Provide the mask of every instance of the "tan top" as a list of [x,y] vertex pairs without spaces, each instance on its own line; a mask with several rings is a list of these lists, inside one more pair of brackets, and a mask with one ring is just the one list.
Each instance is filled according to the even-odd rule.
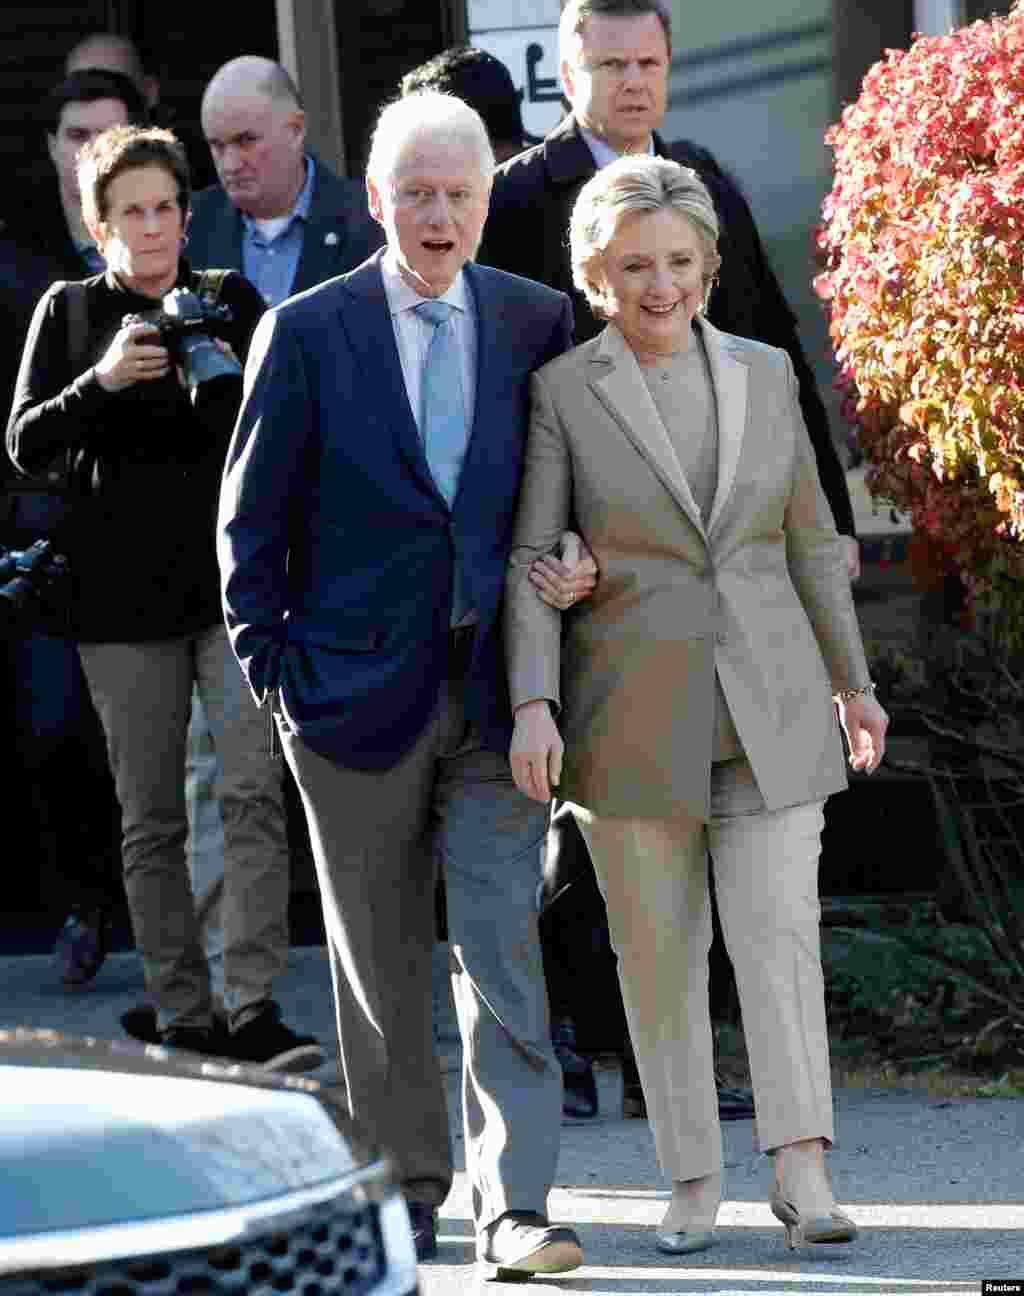
[[641,366],[641,372],[694,497],[706,527],[709,520],[718,478],[718,419],[713,387],[703,344],[695,336],[693,345],[686,351],[667,358],[665,362],[650,366]]
[[[706,527],[709,521],[718,481],[719,434],[717,405],[706,351],[702,338],[695,331],[690,349],[667,358],[665,362],[639,368]],[[716,762],[733,759],[744,754],[716,668],[712,760]]]

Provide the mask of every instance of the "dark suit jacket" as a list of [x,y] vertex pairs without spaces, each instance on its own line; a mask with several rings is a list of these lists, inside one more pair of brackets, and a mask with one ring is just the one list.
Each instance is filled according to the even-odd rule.
[[[779,347],[789,352],[798,379],[801,409],[815,452],[821,481],[840,532],[854,535],[853,515],[844,475],[828,426],[828,417],[796,330],[796,319],[767,260],[750,208],[739,190],[708,151],[686,140],[669,146],[655,134],[655,152],[696,170],[713,196],[721,227],[719,249],[723,260],[707,318],[721,330]],[[529,276],[572,295],[579,341],[587,340],[603,328],[572,283],[568,244],[569,217],[581,187],[596,173],[594,159],[573,115],[568,117],[541,142],[498,168],[479,261]]]
[[[0,335],[8,340],[0,348],[0,396],[3,402],[3,421],[5,425],[11,409],[18,370],[30,322],[37,303],[49,287],[57,280],[81,280],[93,274],[71,240],[64,214],[55,177],[48,176],[25,193],[25,206],[0,224]],[[0,454],[0,491],[14,473],[6,454]],[[0,500],[0,529],[7,509]]]
[[528,423],[530,374],[571,345],[572,315],[566,296],[538,284],[469,263],[465,269],[477,314],[478,364],[474,423],[454,505],[450,510],[431,477],[407,394],[377,255],[354,272],[291,299],[266,315],[253,338],[246,375],[246,394],[224,474],[218,532],[224,606],[233,647],[257,699],[279,687],[286,714],[308,746],[347,768],[389,769],[414,742],[432,714],[447,667],[454,552],[458,552],[479,623],[466,689],[466,711],[488,747],[505,752],[512,729],[499,618]]
[[[359,184],[338,176],[317,158],[313,193],[300,257],[291,291],[294,295],[356,267],[383,244],[383,229],[369,216],[365,193]],[[242,218],[219,183],[194,195],[187,253],[191,264],[197,269],[220,268],[242,269]]]

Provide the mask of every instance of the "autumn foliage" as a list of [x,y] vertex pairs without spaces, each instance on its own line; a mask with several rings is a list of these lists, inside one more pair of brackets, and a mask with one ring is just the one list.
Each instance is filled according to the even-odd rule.
[[972,602],[1001,610],[1003,626],[1019,645],[1024,639],[1024,9],[1008,17],[975,23],[945,37],[919,37],[908,51],[891,51],[866,74],[859,97],[826,136],[835,154],[835,183],[825,202],[818,240],[823,266],[815,287],[828,304],[846,411],[855,422],[868,463],[868,489],[909,513],[913,526],[960,569]]

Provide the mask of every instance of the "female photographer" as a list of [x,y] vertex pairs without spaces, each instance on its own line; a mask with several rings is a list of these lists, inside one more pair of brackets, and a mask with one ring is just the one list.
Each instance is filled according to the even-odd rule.
[[[7,436],[8,452],[20,472],[36,472],[60,454],[69,454],[81,496],[59,541],[74,567],[71,628],[105,733],[122,812],[124,885],[162,1040],[169,1045],[295,1071],[319,1064],[323,1057],[315,1041],[297,1036],[280,1021],[271,986],[287,963],[288,863],[280,762],[270,758],[259,712],[230,653],[221,615],[214,533],[216,503],[222,466],[241,396],[241,373],[187,389],[174,326],[164,333],[154,325],[171,290],[202,291],[202,282],[181,256],[190,210],[190,182],[184,150],[166,130],[118,125],[97,136],[79,154],[78,173],[85,222],[108,266],[105,273],[85,281],[88,368],[75,373],[69,356],[69,286],[56,283],[38,303],[25,346]],[[231,1036],[214,1039],[209,976],[197,929],[185,860],[186,820],[183,772],[193,682],[205,705],[221,765],[218,794],[225,833],[225,997]],[[255,288],[240,275],[228,273],[218,295],[229,321],[217,327],[222,352],[243,358],[264,303]]]

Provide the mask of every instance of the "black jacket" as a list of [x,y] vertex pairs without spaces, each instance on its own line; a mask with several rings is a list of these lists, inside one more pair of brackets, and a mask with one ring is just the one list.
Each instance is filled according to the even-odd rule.
[[[5,412],[10,409],[20,359],[34,308],[46,289],[57,280],[82,280],[91,273],[70,237],[55,179],[46,179],[34,185],[26,196],[26,205],[17,213],[0,222],[0,336],[7,339],[0,351],[0,396]],[[0,484],[14,471],[4,455],[0,464]]]
[[[55,543],[71,560],[74,589],[69,634],[82,641],[141,641],[196,633],[222,620],[214,532],[220,478],[241,395],[241,378],[203,389],[195,409],[172,371],[165,378],[109,393],[100,386],[92,367],[73,375],[69,358],[65,289],[53,287],[39,301],[30,325],[7,432],[7,450],[18,471],[37,473],[62,452],[70,451],[82,498]],[[87,280],[90,362],[95,363],[104,354],[126,315],[153,310],[157,303],[123,288],[110,272]],[[226,334],[237,356],[244,362],[252,332],[264,306],[258,291],[240,275],[231,272],[224,281],[221,298],[235,317]],[[182,261],[178,284],[195,286],[198,276]]]
[[[655,152],[696,170],[712,195],[720,221],[719,251],[723,259],[707,318],[719,329],[785,349],[792,359],[799,385],[801,408],[816,455],[819,475],[840,532],[854,535],[854,519],[845,478],[830,432],[827,414],[797,333],[796,319],[767,260],[750,208],[739,190],[708,151],[686,140],[668,146],[655,134]],[[589,339],[603,327],[572,283],[568,242],[570,215],[581,187],[597,172],[593,157],[574,117],[569,115],[545,140],[498,167],[479,261],[538,280],[570,294],[575,308],[577,342]]]

